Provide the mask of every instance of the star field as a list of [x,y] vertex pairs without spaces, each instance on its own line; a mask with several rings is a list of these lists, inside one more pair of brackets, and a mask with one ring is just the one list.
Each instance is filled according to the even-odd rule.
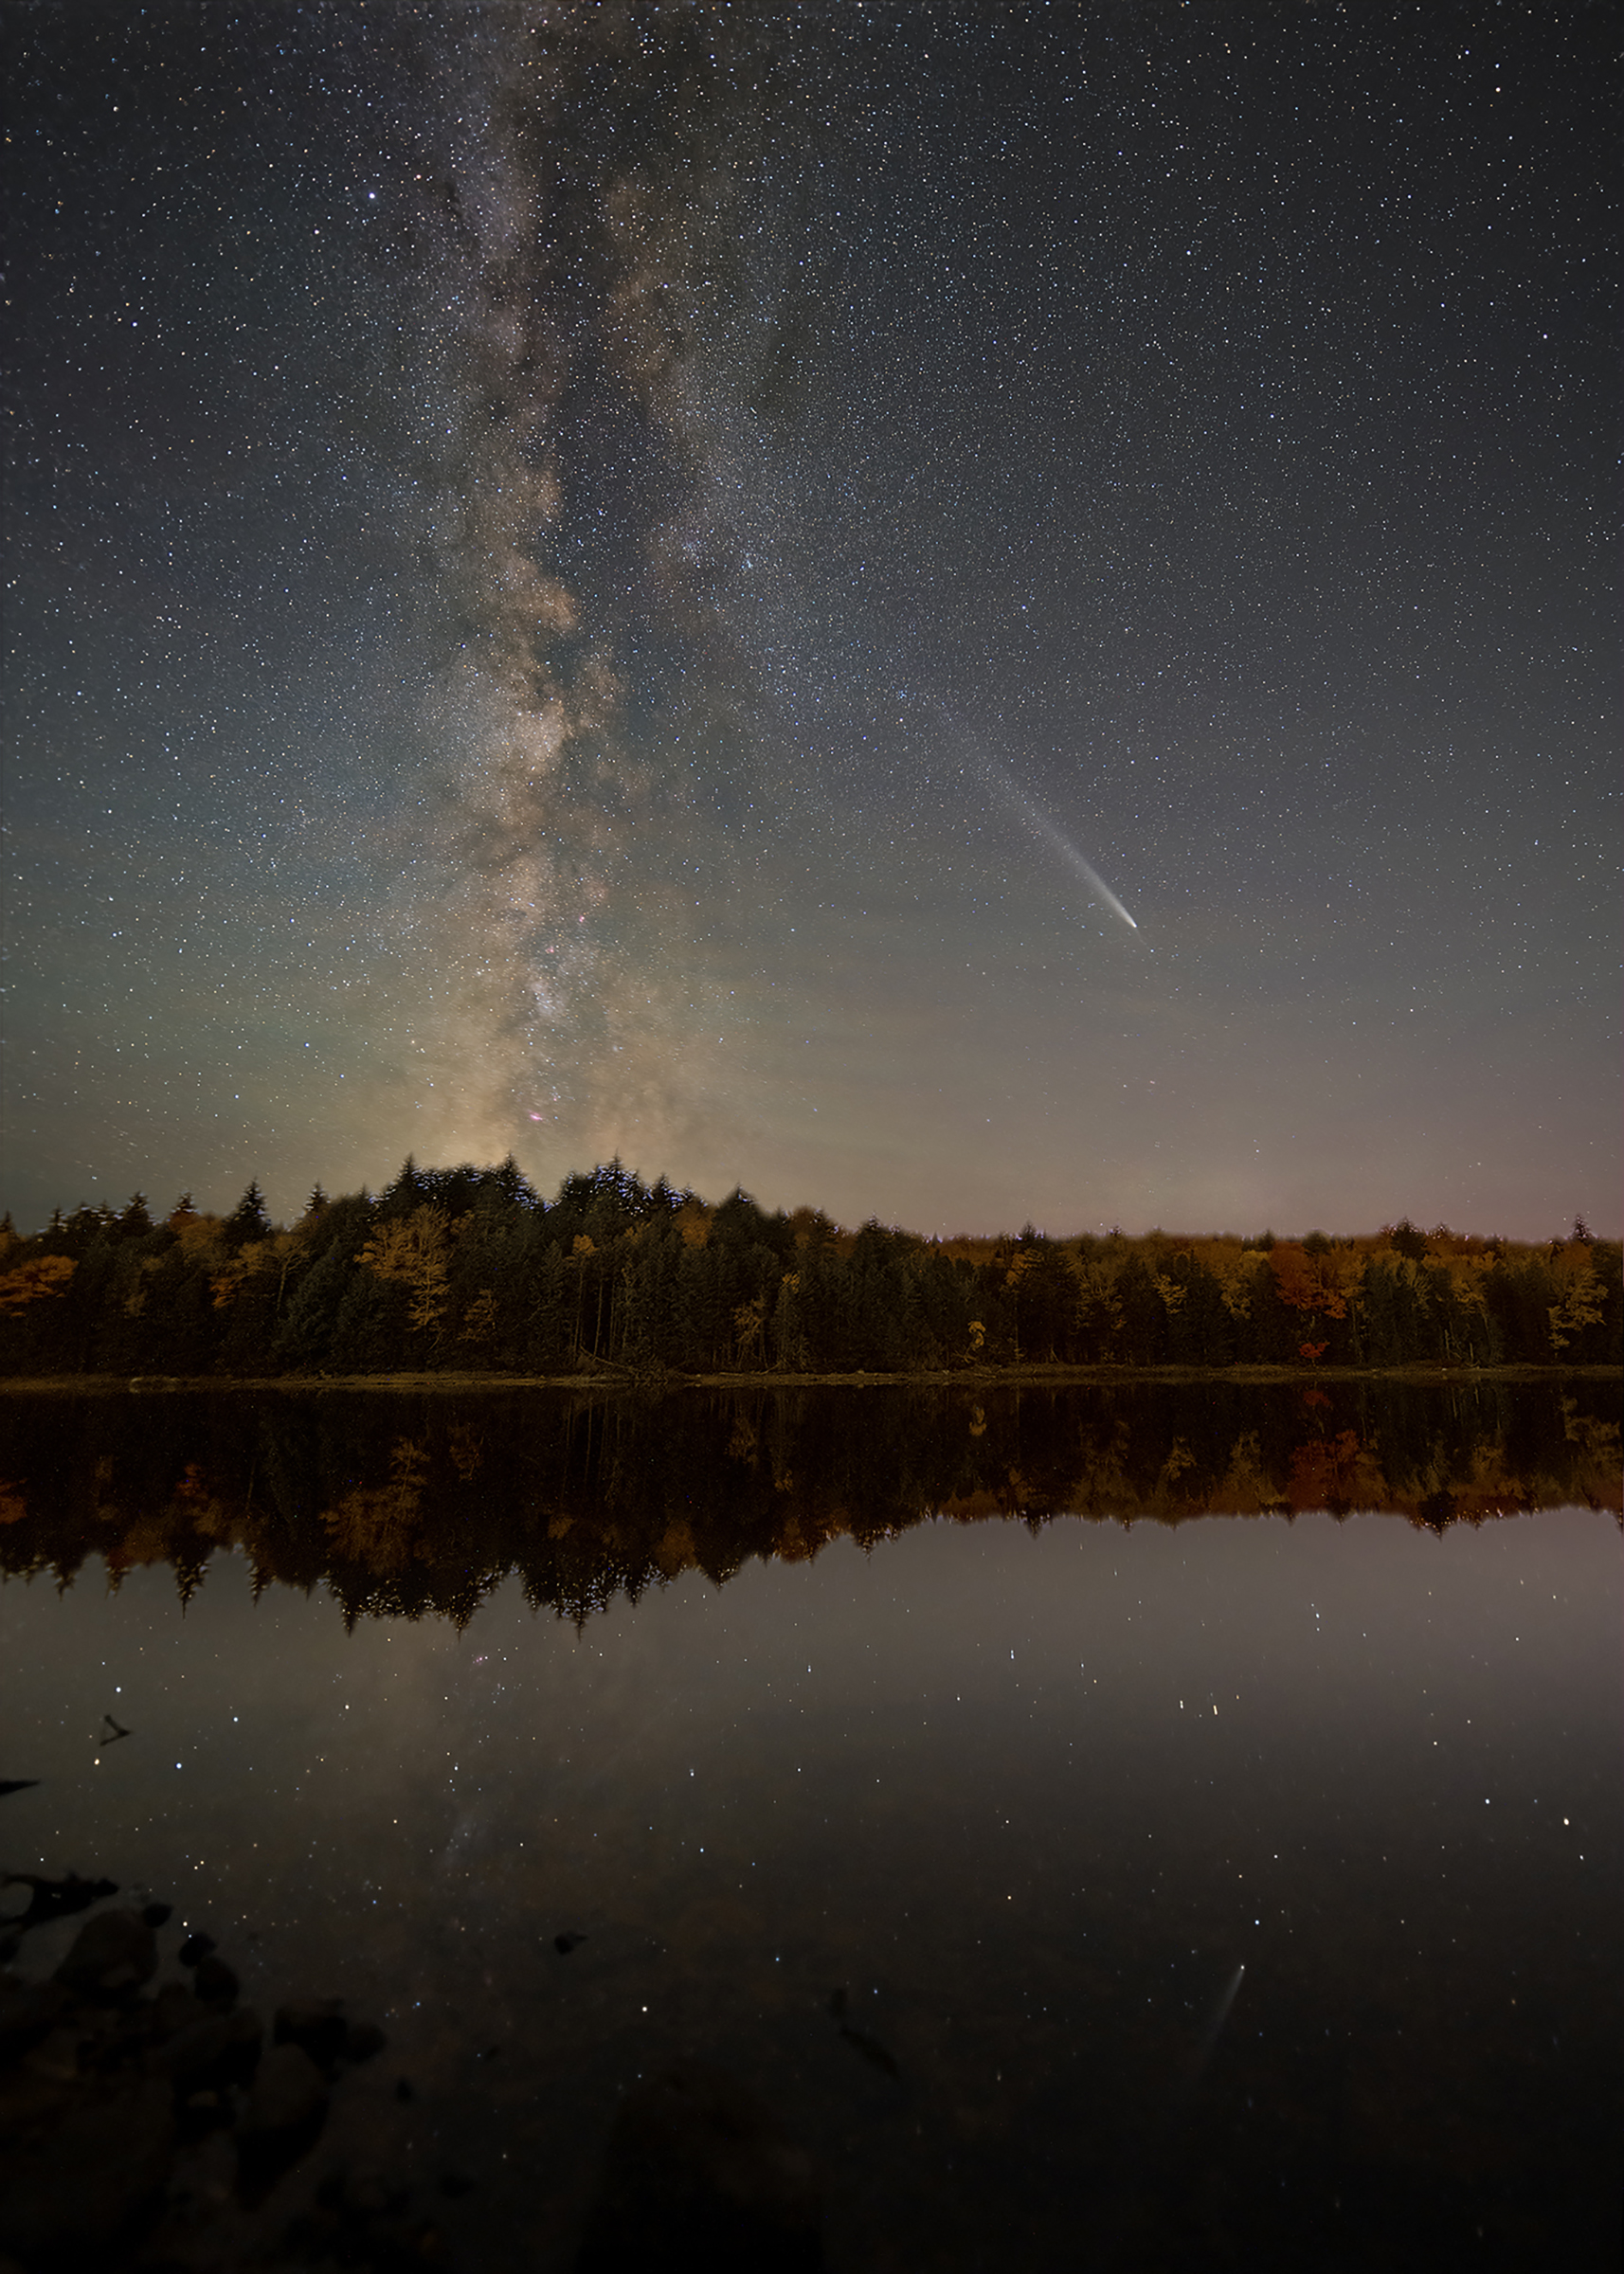
[[9,874],[5,1199],[20,1221],[135,1189],[226,1207],[256,1174],[280,1216],[309,1189],[385,1182],[404,1156],[518,1160],[541,1186],[616,1150],[647,1175],[931,1229],[1363,1227],[1402,1215],[1524,1236],[1617,1220],[1616,731],[1607,507],[1617,440],[1610,16],[1599,8],[372,7],[11,11],[7,687]]

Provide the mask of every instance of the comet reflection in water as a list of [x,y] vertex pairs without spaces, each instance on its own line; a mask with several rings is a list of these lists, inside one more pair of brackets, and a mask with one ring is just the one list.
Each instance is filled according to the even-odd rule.
[[1246,1968],[1243,1961],[1234,1971],[1202,2033],[1187,2082],[1187,2089],[1194,2089],[1207,2067],[1246,1974]]

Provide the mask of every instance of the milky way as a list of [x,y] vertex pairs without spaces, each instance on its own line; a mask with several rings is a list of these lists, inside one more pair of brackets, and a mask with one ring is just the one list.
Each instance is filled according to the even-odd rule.
[[14,265],[8,636],[10,864],[6,1198],[23,1218],[141,1188],[228,1204],[253,1174],[285,1212],[311,1184],[380,1183],[402,1158],[517,1157],[543,1185],[616,1150],[648,1174],[942,1229],[1012,1223],[1354,1226],[1399,1215],[1527,1235],[1616,1215],[1616,767],[1603,506],[1618,421],[1608,352],[1615,301],[1602,10],[1339,17],[1316,9],[360,7],[232,18],[41,8],[9,17]]

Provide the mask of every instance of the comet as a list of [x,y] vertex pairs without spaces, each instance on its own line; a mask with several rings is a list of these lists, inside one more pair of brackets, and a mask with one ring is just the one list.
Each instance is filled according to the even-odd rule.
[[1032,803],[1012,781],[1007,784],[1008,795],[1039,840],[1047,844],[1100,902],[1130,929],[1138,930],[1137,921],[1082,854],[1050,819]]
[[[1085,886],[1093,897],[1132,930],[1138,930],[1137,921],[1083,854],[1033,800],[1009,770],[995,762],[938,698],[926,698],[958,748],[997,796],[1026,826]],[[906,690],[898,690],[903,700],[909,699]]]

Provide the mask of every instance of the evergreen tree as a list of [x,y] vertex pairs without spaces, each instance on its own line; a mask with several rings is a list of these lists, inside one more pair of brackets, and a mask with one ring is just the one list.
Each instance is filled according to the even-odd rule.
[[330,1370],[343,1375],[402,1371],[408,1332],[408,1290],[405,1284],[385,1278],[362,1267],[352,1270],[336,1316],[328,1353]]
[[408,1153],[395,1180],[379,1197],[379,1207],[390,1218],[408,1215],[432,1198],[429,1178],[418,1168],[413,1155]]
[[262,1241],[271,1236],[272,1225],[261,1188],[256,1179],[251,1181],[237,1206],[222,1226],[222,1237],[228,1250],[237,1251],[248,1243]]
[[1137,1254],[1132,1254],[1117,1274],[1116,1292],[1121,1314],[1116,1354],[1118,1362],[1132,1365],[1159,1365],[1167,1362],[1167,1315],[1146,1266]]
[[375,1213],[365,1194],[332,1200],[320,1213],[306,1236],[306,1260],[280,1316],[271,1363],[276,1368],[312,1375],[332,1369],[332,1349],[340,1312],[357,1270],[354,1257],[368,1237]]
[[529,1370],[541,1375],[557,1374],[565,1366],[570,1341],[570,1317],[563,1254],[559,1247],[549,1238],[538,1245],[531,1273],[524,1363]]
[[1236,1324],[1223,1302],[1218,1280],[1195,1257],[1185,1253],[1169,1260],[1166,1276],[1182,1290],[1182,1301],[1168,1309],[1166,1334],[1168,1363],[1192,1366],[1225,1366],[1236,1363]]

